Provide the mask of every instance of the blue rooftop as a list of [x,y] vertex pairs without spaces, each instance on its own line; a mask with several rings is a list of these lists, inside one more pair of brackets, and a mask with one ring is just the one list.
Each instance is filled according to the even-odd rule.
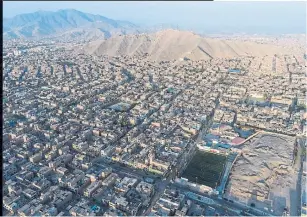
[[242,71],[239,69],[229,69],[228,72],[233,73],[240,73]]

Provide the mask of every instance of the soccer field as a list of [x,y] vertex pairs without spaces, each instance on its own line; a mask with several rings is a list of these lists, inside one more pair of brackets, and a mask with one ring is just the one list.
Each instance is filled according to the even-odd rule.
[[226,161],[226,156],[203,151],[197,150],[195,155],[187,167],[182,176],[182,177],[186,178],[191,182],[199,184],[202,184],[216,189],[216,185],[217,187],[222,176],[224,165]]

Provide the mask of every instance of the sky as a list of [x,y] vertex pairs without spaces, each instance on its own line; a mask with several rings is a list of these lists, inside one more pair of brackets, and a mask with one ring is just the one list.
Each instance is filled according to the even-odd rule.
[[264,2],[259,1],[243,2],[219,2],[183,1],[179,2],[171,1],[166,2],[158,1],[154,2],[138,1],[131,2],[107,1],[103,2],[95,1],[94,2],[88,1],[58,1],[54,2],[50,1],[35,1],[30,2],[24,1],[3,1],[3,17],[9,18],[19,14],[35,12],[39,10],[54,11],[61,9],[74,9],[89,13],[102,15],[112,19],[125,20],[140,25],[155,26],[163,24],[169,24],[180,27],[178,28],[196,31],[203,33],[215,31],[233,31],[255,33],[259,32],[266,33],[274,32],[281,33],[305,33],[306,27],[306,2]]

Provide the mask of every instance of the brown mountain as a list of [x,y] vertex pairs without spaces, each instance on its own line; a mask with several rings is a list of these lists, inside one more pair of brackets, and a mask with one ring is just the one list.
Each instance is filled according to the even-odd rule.
[[283,54],[290,53],[290,51],[279,46],[274,45],[260,44],[253,42],[246,42],[240,41],[205,38],[191,32],[174,30],[170,29],[151,34],[125,35],[112,37],[106,40],[95,41],[88,44],[84,47],[85,51],[92,54],[101,55],[119,56],[120,55],[143,55],[148,52],[149,59],[155,61],[180,59],[185,57],[194,60],[214,58],[231,58],[239,56],[272,56],[275,54]]

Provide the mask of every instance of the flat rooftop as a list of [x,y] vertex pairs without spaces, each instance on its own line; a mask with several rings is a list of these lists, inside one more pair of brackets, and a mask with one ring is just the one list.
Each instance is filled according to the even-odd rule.
[[242,146],[242,154],[237,160],[233,166],[226,189],[225,195],[234,200],[239,201],[244,203],[248,203],[248,205],[255,204],[255,207],[263,210],[268,209],[275,215],[282,215],[284,207],[287,207],[294,211],[292,214],[290,210],[290,215],[295,215],[294,207],[297,206],[296,202],[299,197],[300,192],[297,191],[297,183],[298,175],[293,166],[294,158],[295,139],[296,138],[277,134],[264,133],[258,135],[248,143]]

